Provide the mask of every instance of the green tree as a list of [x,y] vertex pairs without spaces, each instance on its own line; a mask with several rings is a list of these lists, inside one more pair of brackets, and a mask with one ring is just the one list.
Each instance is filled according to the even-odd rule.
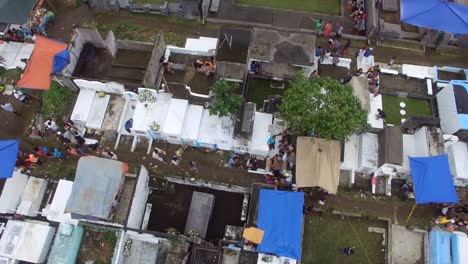
[[236,112],[237,112],[239,108],[242,105],[244,98],[236,92],[239,90],[239,83],[229,82],[225,80],[218,80],[215,84],[213,89],[214,101],[209,111],[211,115],[227,116]]
[[304,134],[329,139],[333,139],[343,141],[357,131],[367,126],[367,113],[361,107],[359,99],[353,94],[352,89],[349,85],[342,85],[339,81],[328,78],[307,78],[300,73],[295,76],[286,92],[279,109],[278,116],[286,122],[292,133],[297,134]]

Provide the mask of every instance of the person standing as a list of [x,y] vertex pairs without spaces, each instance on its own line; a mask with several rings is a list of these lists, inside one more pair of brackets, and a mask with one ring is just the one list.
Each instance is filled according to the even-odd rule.
[[131,118],[127,120],[125,124],[125,130],[129,133],[131,133],[131,130],[133,126],[133,118]]
[[323,22],[321,19],[316,19],[312,18],[310,19],[314,20],[314,30],[315,30],[317,35],[321,34]]
[[343,254],[346,254],[344,255],[348,256],[354,255],[354,247],[347,247],[345,248],[344,248],[341,250]]
[[4,110],[8,112],[12,112],[18,116],[22,116],[21,115],[18,111],[16,111],[11,103],[5,103],[0,105],[3,109]]
[[351,45],[351,41],[348,39],[345,44],[343,48],[343,51],[342,52],[343,56],[347,55],[349,51],[349,49]]
[[393,55],[392,57],[387,65],[387,67],[393,68],[394,63],[396,59],[395,55],[394,57]]
[[56,148],[54,148],[53,155],[54,157],[58,159],[62,159],[63,157],[63,155],[61,151]]
[[26,95],[20,91],[18,90],[14,90],[13,93],[14,97],[19,100],[19,101],[23,103],[27,103],[27,99],[28,99]]
[[321,57],[322,53],[322,47],[320,45],[315,49],[315,53],[314,56],[317,57]]
[[346,75],[342,78],[341,82],[342,84],[346,84],[350,82],[352,78],[352,75],[350,71],[348,71]]
[[271,150],[275,149],[275,145],[276,141],[275,140],[276,136],[274,135],[273,135],[269,137],[267,141],[267,143],[269,147],[270,151]]
[[325,25],[324,34],[325,38],[329,38],[330,35],[332,30],[332,24],[329,20]]
[[339,39],[341,39],[343,32],[344,28],[343,27],[338,21],[336,27],[337,29],[336,34],[336,38]]
[[44,123],[44,124],[48,130],[53,130],[51,131],[58,132],[59,130],[59,128],[57,124],[54,120],[50,119],[48,120]]

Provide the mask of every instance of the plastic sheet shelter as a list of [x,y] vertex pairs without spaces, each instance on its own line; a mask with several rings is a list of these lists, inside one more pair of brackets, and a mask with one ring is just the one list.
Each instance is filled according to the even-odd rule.
[[439,0],[401,0],[401,21],[412,25],[458,34],[468,34],[468,6],[447,1]]
[[38,36],[36,40],[36,44],[23,76],[17,84],[17,87],[22,88],[31,89],[48,90],[51,85],[51,74],[61,72],[70,60],[69,54],[67,49],[68,45],[65,43],[61,42],[41,36]]
[[339,183],[340,163],[341,143],[337,141],[306,137],[298,137],[297,142],[296,180],[297,188],[319,186],[331,193],[335,194]]
[[128,165],[118,161],[90,156],[79,158],[75,178],[70,197],[65,208],[65,213],[72,213],[72,218],[79,219],[77,218],[93,219],[97,220],[101,219],[108,220],[112,214],[113,210],[117,203],[116,198],[122,189],[124,181],[124,176],[128,170]]
[[302,213],[304,202],[304,194],[301,192],[291,192],[271,190],[261,189],[260,194],[258,214],[258,228],[264,231],[264,236],[258,248],[258,252],[273,254],[300,260],[301,256],[303,216]]
[[466,250],[468,245],[468,236],[464,233],[456,231],[452,233],[442,230],[437,229],[433,229],[429,234],[429,264],[444,264],[448,263],[457,264],[461,264],[468,263],[468,251]]
[[447,155],[437,155],[439,156],[425,157],[409,157],[411,173],[413,180],[416,202],[417,204],[434,203],[458,203],[458,199],[451,174]]
[[18,152],[19,144],[19,140],[15,139],[11,140],[0,140],[0,178],[7,178],[12,177],[17,156]]

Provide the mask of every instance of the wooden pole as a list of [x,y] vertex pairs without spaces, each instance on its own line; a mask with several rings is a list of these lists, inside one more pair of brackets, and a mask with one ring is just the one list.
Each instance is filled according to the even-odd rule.
[[166,89],[165,90],[170,93],[171,93],[167,83],[163,74],[162,78],[163,82],[165,85]]
[[407,220],[406,221],[405,225],[406,227],[415,209],[417,204],[415,203],[409,215],[408,216]]
[[57,11],[49,0],[46,0],[49,5],[53,10],[55,13],[56,15],[57,13]]

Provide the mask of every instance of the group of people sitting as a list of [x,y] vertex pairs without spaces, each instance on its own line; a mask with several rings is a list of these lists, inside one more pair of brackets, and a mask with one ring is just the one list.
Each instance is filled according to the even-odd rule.
[[211,57],[209,60],[203,61],[198,59],[194,61],[193,65],[196,70],[205,72],[205,77],[207,77],[212,73],[213,73],[215,69],[214,58],[215,57]]
[[4,40],[7,42],[11,41],[22,42],[26,39],[34,39],[36,33],[39,33],[30,30],[26,27],[20,25],[18,29],[13,28],[8,30],[4,36]]
[[63,159],[69,156],[79,156],[91,154],[89,153],[100,155],[106,158],[117,160],[116,154],[109,150],[102,151],[100,144],[96,142],[87,143],[82,132],[76,128],[74,123],[71,121],[66,122],[63,126],[63,128],[60,128],[56,121],[52,118],[45,121],[44,124],[44,131],[33,125],[31,133],[38,139],[43,139],[49,135],[54,134],[59,142],[65,145],[65,149],[58,146],[51,148],[43,146],[36,146],[33,148],[33,152],[27,155],[20,155],[17,161],[17,167],[21,167],[28,170],[31,166],[38,165],[42,165],[44,157],[50,157],[59,159]]
[[442,204],[438,208],[438,216],[435,220],[435,223],[440,226],[447,229],[448,231],[452,232],[458,229],[468,230],[468,205],[462,203],[458,205],[452,204]]
[[278,153],[266,159],[265,174],[266,180],[265,178],[266,183],[287,188],[291,187],[292,181],[293,172],[295,167],[296,159],[296,150],[294,145],[290,134],[288,128],[282,132],[276,135],[273,135],[268,138],[267,142],[270,152],[274,151],[277,145],[276,143],[276,139],[281,136],[281,138],[278,142]]
[[[314,56],[318,59],[318,63],[323,63],[326,58],[332,58],[332,65],[335,69],[340,61],[340,57],[342,57],[348,54],[349,53],[349,49],[351,46],[351,42],[348,38],[344,44],[344,46],[341,42],[341,39],[338,35],[333,38],[328,39],[328,47],[325,49],[322,48],[322,46],[318,46],[315,50],[315,52]],[[317,76],[311,74],[310,78],[311,77],[315,77]]]
[[304,204],[303,213],[306,215],[312,216],[319,215],[323,213],[323,207],[325,204],[327,199],[330,194],[328,191],[318,186],[316,187],[306,188],[302,188],[298,190],[304,192],[305,198],[306,196],[307,203]]
[[365,36],[366,28],[366,23],[367,15],[365,11],[365,5],[363,0],[348,0],[346,4],[347,9],[350,17],[352,18],[353,22],[353,26],[352,33],[356,35],[358,35]]
[[252,61],[250,65],[250,71],[254,72],[255,74],[259,74],[263,73],[262,68],[262,66],[260,62],[258,61]]

